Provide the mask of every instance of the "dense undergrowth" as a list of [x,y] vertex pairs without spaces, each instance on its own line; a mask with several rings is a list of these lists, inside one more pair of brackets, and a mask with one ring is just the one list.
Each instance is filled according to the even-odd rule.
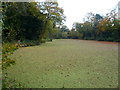
[[[14,65],[16,60],[15,59],[11,59],[10,57],[11,53],[12,55],[14,51],[18,49],[19,46],[16,44],[9,43],[7,42],[8,43],[3,43],[2,52],[2,68],[3,72],[5,72],[3,71],[12,65]],[[14,80],[9,80],[9,81],[8,83],[7,76],[8,78],[7,73],[5,73],[3,74],[2,79],[2,88],[11,87],[10,83],[12,83],[10,82]]]
[[10,59],[10,55],[14,53],[13,52],[17,49],[18,49],[18,46],[10,43],[3,43],[2,56],[2,69],[6,69],[7,67],[13,65],[11,64],[15,64],[15,60]]

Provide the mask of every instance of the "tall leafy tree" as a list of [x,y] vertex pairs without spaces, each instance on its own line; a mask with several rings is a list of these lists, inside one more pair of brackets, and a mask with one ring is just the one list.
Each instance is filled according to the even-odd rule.
[[47,14],[47,17],[45,18],[52,20],[54,25],[59,25],[63,24],[63,21],[65,21],[65,17],[63,13],[64,13],[64,10],[58,6],[58,2],[50,0],[47,1],[38,3],[40,4],[39,5],[41,13],[46,14]]
[[[102,16],[99,14],[88,13],[84,19],[84,23],[80,23],[78,22],[73,24],[73,28],[77,31],[78,31],[79,35],[80,38],[85,39],[90,39],[99,40],[116,41],[120,41],[119,37],[120,35],[120,31],[119,33],[120,28],[119,25],[120,27],[120,22],[117,17],[117,14],[116,9],[112,9],[110,13],[106,14],[106,16]],[[71,32],[73,32],[72,30]]]
[[48,36],[50,39],[51,41],[53,37],[54,28],[55,30],[57,25],[58,26],[62,25],[65,20],[65,18],[64,13],[63,15],[64,10],[58,6],[58,2],[51,0],[47,1],[38,3],[39,7],[41,13],[45,14],[46,16],[47,21],[46,22],[50,27],[47,26],[47,28],[50,28],[46,30],[48,30],[47,33],[48,31]]
[[[46,23],[45,23],[47,19],[46,20],[46,15],[45,15],[41,13],[40,12],[38,6],[37,8],[37,3],[33,2],[29,3],[29,2],[24,3],[24,2],[19,3],[15,2],[9,2],[11,3],[6,2],[8,3],[3,3],[3,21],[4,25],[3,30],[3,37],[4,41],[5,39],[10,41],[11,40],[23,40],[27,39],[28,40],[40,40],[43,36],[45,32],[44,26],[45,28]],[[22,7],[24,8],[21,8]]]

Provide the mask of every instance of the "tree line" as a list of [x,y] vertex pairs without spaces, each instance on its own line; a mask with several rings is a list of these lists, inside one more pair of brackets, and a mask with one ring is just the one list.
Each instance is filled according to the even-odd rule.
[[66,18],[64,14],[64,10],[61,8],[59,6],[58,2],[51,0],[52,1],[40,2],[3,2],[2,5],[2,20],[3,24],[2,33],[2,37],[3,41],[10,41],[8,42],[15,41],[19,41],[17,40],[24,41],[28,41],[32,40],[38,43],[44,41],[44,40],[48,40],[52,41],[53,38],[59,39],[63,38],[68,39],[82,39],[93,40],[112,41],[120,41],[119,34],[120,36],[120,31],[119,33],[120,27],[120,21],[117,17],[117,9],[114,9],[110,12],[104,16],[103,16],[99,14],[95,14],[91,12],[87,14],[85,18],[83,23],[75,22],[74,21],[73,26],[71,30],[68,29],[66,25],[64,25],[64,22]]
[[105,15],[107,16],[103,16],[99,14],[95,14],[91,12],[89,14],[88,12],[86,16],[83,20],[85,21],[83,23],[75,22],[74,21],[73,26],[71,30],[68,29],[67,26],[63,26],[57,34],[58,35],[57,38],[62,38],[60,37],[64,38],[73,39],[78,39],[93,40],[108,41],[120,41],[120,19],[119,21],[118,16],[117,9],[114,9],[110,11],[111,12]]

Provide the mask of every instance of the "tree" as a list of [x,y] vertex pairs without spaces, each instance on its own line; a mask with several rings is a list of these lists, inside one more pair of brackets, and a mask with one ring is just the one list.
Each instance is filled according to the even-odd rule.
[[[29,2],[24,3],[24,2],[19,3],[15,2],[12,2],[8,3],[3,3],[3,24],[4,22],[3,31],[3,40],[10,40],[8,41],[15,40],[41,40],[45,33],[45,29],[47,18],[46,20],[46,15],[45,15],[41,13],[40,12],[38,6],[37,8],[37,3],[33,2],[29,3]],[[24,8],[21,8],[22,7]]]
[[56,37],[54,38],[61,39],[59,38],[65,39],[69,38],[69,30],[67,26],[65,25],[61,25],[60,27],[56,27],[58,28],[55,33],[57,35],[53,35]]
[[58,7],[58,2],[49,0],[49,1],[44,2],[40,2],[39,5],[41,13],[46,14],[47,14],[47,17],[45,18],[52,20],[54,25],[62,25],[63,23],[64,20],[65,22],[65,17],[63,13],[64,11],[62,8]]
[[41,13],[46,14],[46,19],[47,19],[46,23],[52,22],[50,25],[49,29],[48,30],[49,35],[48,35],[51,41],[52,41],[53,34],[52,34],[54,30],[55,28],[56,30],[56,26],[59,26],[63,24],[63,21],[65,21],[65,17],[63,13],[64,11],[62,8],[58,7],[58,2],[54,1],[51,0],[51,1],[42,2],[38,3],[39,8]]
[[106,14],[105,18],[101,21],[100,21],[98,26],[97,27],[99,28],[99,32],[101,36],[102,37],[103,37],[110,41],[120,41],[119,38],[120,33],[119,32],[120,27],[118,26],[120,26],[120,22],[117,17],[117,12],[116,11],[118,10],[114,9],[112,10],[111,11],[111,12],[107,14]]
[[[106,16],[104,16],[104,17],[99,14],[93,14],[92,12],[88,13],[84,19],[84,23],[81,23],[77,22],[73,23],[73,29],[71,31],[72,35],[71,33],[71,36],[75,35],[74,36],[78,34],[79,33],[78,37],[82,39],[91,39],[98,40],[113,41],[120,41],[119,37],[120,35],[120,31],[119,33],[120,27],[120,22],[117,17],[117,14],[116,9],[112,9],[110,13],[106,14]],[[77,34],[74,33],[77,31]]]

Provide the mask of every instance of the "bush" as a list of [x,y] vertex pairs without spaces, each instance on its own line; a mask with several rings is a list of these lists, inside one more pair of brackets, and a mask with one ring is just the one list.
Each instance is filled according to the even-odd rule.
[[3,43],[2,54],[2,69],[6,69],[7,67],[13,65],[11,64],[15,64],[15,60],[10,59],[10,57],[9,57],[12,53],[13,55],[13,53],[17,48],[18,50],[18,46],[14,44],[8,43]]
[[26,40],[22,41],[16,42],[19,47],[25,47],[38,45],[40,44],[40,42],[35,40]]

